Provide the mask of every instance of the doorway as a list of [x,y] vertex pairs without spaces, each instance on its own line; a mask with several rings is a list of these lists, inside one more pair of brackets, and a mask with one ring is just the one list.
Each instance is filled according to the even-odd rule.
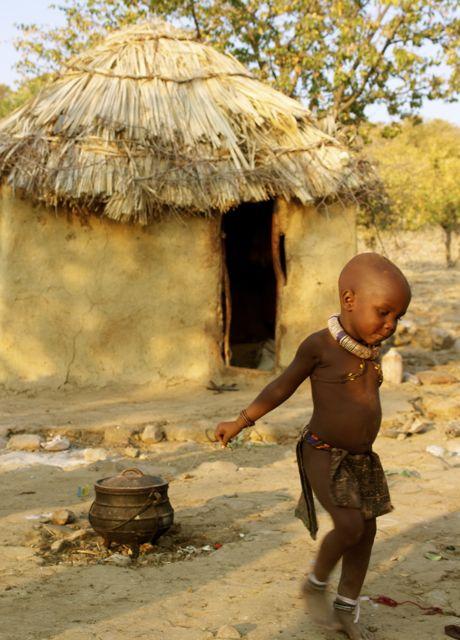
[[225,214],[222,221],[222,246],[224,266],[223,309],[225,332],[223,354],[226,364],[233,366],[269,370],[275,367],[275,340],[277,297],[277,287],[276,266],[273,259],[274,254],[273,231],[274,201],[257,203],[246,203]]

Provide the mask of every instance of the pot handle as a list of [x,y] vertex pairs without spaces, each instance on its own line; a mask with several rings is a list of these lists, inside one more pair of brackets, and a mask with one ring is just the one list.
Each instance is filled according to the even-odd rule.
[[140,469],[136,468],[130,468],[123,470],[120,475],[123,476],[130,474],[130,473],[135,475],[138,476],[144,476],[144,474]]

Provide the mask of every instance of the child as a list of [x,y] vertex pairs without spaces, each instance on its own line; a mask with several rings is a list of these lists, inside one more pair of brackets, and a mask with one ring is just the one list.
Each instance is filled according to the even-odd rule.
[[[394,333],[398,321],[405,313],[411,298],[410,286],[401,271],[387,259],[375,253],[362,253],[348,262],[339,276],[340,315],[330,317],[327,327],[307,337],[299,347],[293,361],[281,375],[263,389],[254,401],[233,421],[220,423],[216,429],[216,437],[224,446],[242,430],[288,399],[308,376],[311,380],[314,409],[309,425],[305,428],[297,445],[297,456],[303,492],[296,514],[304,520],[312,536],[316,538],[317,524],[312,492],[332,518],[333,528],[322,540],[312,572],[305,580],[303,590],[310,611],[316,621],[342,630],[353,640],[360,640],[369,636],[358,624],[359,610],[359,596],[367,570],[376,529],[376,517],[392,510],[387,484],[380,461],[372,446],[380,427],[381,411],[378,386],[383,382],[379,360],[379,344]],[[325,591],[331,571],[341,558],[342,564],[337,596],[330,611]]]

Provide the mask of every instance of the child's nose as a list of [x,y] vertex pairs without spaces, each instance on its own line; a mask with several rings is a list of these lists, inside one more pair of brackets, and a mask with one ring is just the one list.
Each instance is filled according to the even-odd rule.
[[396,327],[397,323],[397,321],[395,320],[387,319],[384,326],[385,330],[389,333],[393,333]]

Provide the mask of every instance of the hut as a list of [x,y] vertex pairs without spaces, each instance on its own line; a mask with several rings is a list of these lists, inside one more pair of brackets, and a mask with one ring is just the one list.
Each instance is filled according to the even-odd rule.
[[272,370],[287,365],[302,337],[323,325],[327,315],[336,309],[336,279],[340,266],[355,252],[355,205],[344,203],[343,194],[354,190],[360,180],[347,149],[318,127],[306,107],[259,81],[235,59],[193,39],[188,33],[156,20],[112,33],[99,45],[71,59],[59,75],[33,99],[0,123],[0,168],[2,183],[0,202],[0,383],[8,388],[77,386],[206,380],[229,367]]

